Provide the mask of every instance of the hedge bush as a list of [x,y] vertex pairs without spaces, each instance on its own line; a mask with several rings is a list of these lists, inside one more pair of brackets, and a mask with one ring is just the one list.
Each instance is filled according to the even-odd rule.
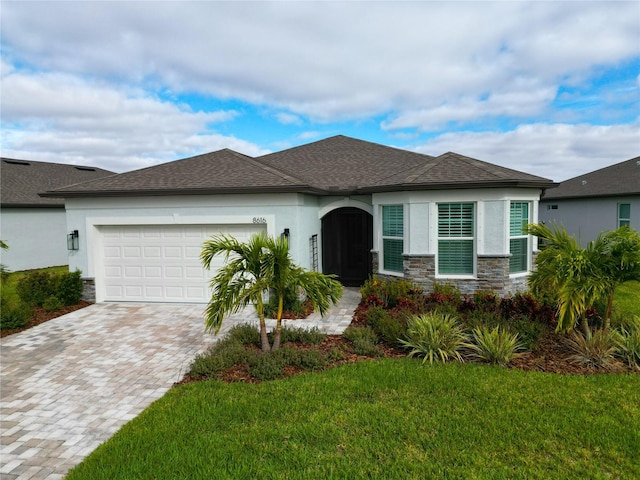
[[40,271],[29,273],[19,280],[16,286],[16,291],[21,300],[29,305],[35,307],[42,307],[49,298],[56,297],[61,302],[63,306],[73,305],[79,302],[82,296],[83,288],[80,270],[61,274],[54,274],[47,272]]

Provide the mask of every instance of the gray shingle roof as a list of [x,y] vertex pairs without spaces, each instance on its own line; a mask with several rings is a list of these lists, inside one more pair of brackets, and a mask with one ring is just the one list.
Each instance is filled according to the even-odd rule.
[[640,156],[623,162],[619,163],[561,182],[557,187],[546,191],[543,200],[549,200],[569,198],[615,196],[628,195],[640,195]]
[[301,192],[318,194],[365,193],[403,189],[464,188],[509,186],[527,186],[543,188],[553,185],[553,181],[448,152],[436,158],[430,156],[338,135],[326,139],[256,158],[252,158],[227,149],[155,166],[102,179],[86,184],[60,189],[48,194],[58,196],[153,195],[216,193]]
[[60,198],[40,198],[39,193],[69,185],[88,181],[107,176],[114,175],[114,173],[100,168],[24,160],[0,158],[0,173],[1,183],[0,203],[6,207],[64,207],[64,200]]
[[98,193],[102,196],[107,195],[150,195],[228,193],[251,191],[257,192],[276,191],[291,191],[308,190],[309,188],[304,182],[282,172],[261,164],[251,157],[226,149],[153,166],[94,181],[88,184],[77,185],[56,190],[56,193],[68,196],[84,196],[89,193]]

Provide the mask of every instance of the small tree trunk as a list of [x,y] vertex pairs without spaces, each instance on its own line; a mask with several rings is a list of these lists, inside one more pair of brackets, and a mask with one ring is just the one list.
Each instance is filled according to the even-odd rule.
[[259,317],[260,327],[261,348],[263,352],[269,352],[271,349],[268,338],[265,319],[264,314],[264,306],[262,300],[259,300],[257,306],[257,312]]
[[277,321],[272,350],[276,350],[280,347],[281,339],[281,322],[283,311],[283,294],[280,294],[278,302]]
[[609,331],[611,322],[611,319],[613,308],[614,295],[614,291],[611,291],[610,295],[609,295],[607,307],[605,315],[605,326],[604,324],[605,331]]

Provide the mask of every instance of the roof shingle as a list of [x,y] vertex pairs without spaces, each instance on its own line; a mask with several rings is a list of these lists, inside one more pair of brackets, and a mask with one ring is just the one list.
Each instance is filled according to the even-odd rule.
[[366,193],[404,189],[467,188],[507,186],[524,186],[544,188],[554,185],[551,180],[502,167],[452,153],[434,157],[339,135],[326,139],[255,158],[249,157],[227,149],[97,180],[86,184],[59,189],[47,194],[53,196],[158,195],[185,194],[284,192],[298,192],[322,195],[335,194]]
[[592,197],[631,195],[640,195],[640,156],[561,182],[557,187],[546,191],[543,200],[551,200],[567,198]]
[[109,171],[94,167],[81,166],[5,158],[0,158],[1,191],[0,202],[4,207],[64,207],[64,200],[60,198],[40,198],[39,193],[69,185],[76,184],[115,174]]
[[291,176],[261,164],[251,157],[226,149],[153,166],[120,174],[112,177],[99,179],[91,183],[67,187],[56,190],[56,194],[67,196],[84,196],[90,193],[98,193],[102,195],[116,195],[127,194],[140,195],[226,193],[250,191],[296,191],[310,188],[305,183]]

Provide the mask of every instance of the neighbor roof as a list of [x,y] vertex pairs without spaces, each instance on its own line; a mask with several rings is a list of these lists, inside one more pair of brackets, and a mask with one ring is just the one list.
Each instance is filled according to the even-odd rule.
[[158,195],[220,193],[299,192],[319,195],[364,193],[417,189],[468,188],[508,186],[544,188],[554,185],[551,180],[502,167],[452,153],[434,157],[339,135],[319,141],[255,158],[249,157],[227,149],[118,175],[81,185],[63,188],[46,194],[53,196]]
[[64,200],[60,198],[41,198],[38,193],[72,184],[76,184],[115,174],[112,172],[94,167],[82,166],[6,158],[0,158],[0,174],[1,182],[0,205],[7,207],[64,207]]
[[631,195],[640,195],[640,156],[561,182],[557,187],[546,191],[543,200],[551,200],[569,198],[614,196]]

